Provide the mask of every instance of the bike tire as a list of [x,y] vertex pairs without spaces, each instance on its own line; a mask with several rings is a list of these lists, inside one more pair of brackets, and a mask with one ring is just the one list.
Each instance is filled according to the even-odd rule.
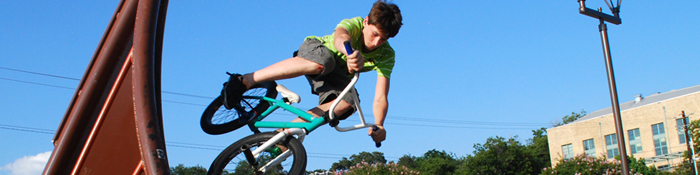
[[[210,103],[202,115],[200,124],[203,131],[209,134],[216,135],[226,133],[237,129],[247,124],[250,120],[266,110],[270,107],[270,103],[254,98],[243,98],[240,103],[241,108],[226,109],[223,104],[223,97],[219,96]],[[242,95],[247,96],[263,96],[275,99],[278,93],[276,89],[277,84],[273,81],[259,83],[248,90]],[[254,116],[245,117],[241,117],[241,113],[249,113],[254,111]]]
[[[232,144],[219,154],[210,167],[207,173],[209,175],[220,175],[225,172],[236,174],[253,174],[252,167],[250,167],[244,153],[244,147],[250,148],[252,151],[270,139],[278,133],[276,132],[264,132],[245,137]],[[268,170],[265,174],[283,174],[300,175],[305,173],[306,164],[307,162],[305,149],[301,143],[301,142],[292,136],[289,136],[277,143],[289,148],[287,149],[292,152],[292,156],[285,159],[285,161],[278,165],[273,169]],[[265,151],[255,160],[260,165],[264,165],[267,161],[272,159],[269,151]]]

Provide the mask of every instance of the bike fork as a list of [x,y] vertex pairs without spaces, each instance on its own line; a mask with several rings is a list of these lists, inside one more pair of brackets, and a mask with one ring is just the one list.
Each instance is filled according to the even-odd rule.
[[[302,142],[306,134],[306,130],[299,128],[288,128],[280,132],[251,152],[250,149],[246,149],[245,152],[246,157],[251,166],[255,162],[255,158],[257,158],[261,153],[288,136],[293,135],[297,135],[297,139]],[[291,150],[286,150],[285,152],[275,158],[271,161],[265,165],[259,168],[258,171],[262,172],[266,171],[268,167],[279,164],[280,162],[284,160],[288,157],[292,155]],[[257,163],[253,167],[257,168]]]
[[[258,163],[255,159],[255,158],[252,153],[249,147],[245,146],[243,147],[244,151],[244,154],[249,164],[250,165],[254,168],[252,169],[256,169],[258,165]],[[262,171],[256,170],[254,173],[255,175],[262,174]]]

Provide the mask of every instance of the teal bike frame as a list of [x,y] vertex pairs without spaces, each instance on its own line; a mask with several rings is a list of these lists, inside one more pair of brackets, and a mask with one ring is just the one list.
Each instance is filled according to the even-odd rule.
[[[255,132],[259,132],[258,128],[286,128],[260,146],[256,149],[252,151],[252,155],[256,158],[265,150],[284,138],[291,135],[296,135],[299,141],[303,142],[305,136],[310,132],[325,124],[326,120],[322,117],[314,117],[305,111],[292,106],[284,101],[266,97],[256,96],[245,96],[242,98],[259,99],[261,103],[268,102],[272,106],[249,122],[248,126]],[[286,110],[303,118],[311,122],[279,122],[261,121],[279,108]],[[335,129],[341,132],[349,131],[369,127],[373,127],[374,125],[366,123],[360,107],[358,103],[359,100],[355,100],[359,116],[361,120],[360,124],[347,127],[343,127],[335,126]],[[353,88],[359,78],[359,73],[355,73],[354,77],[348,85],[334,101],[328,111],[334,111],[335,107],[339,102],[339,100],[346,95],[349,90]],[[258,169],[264,173],[268,168],[279,163],[293,154],[288,150],[283,153],[269,162]],[[292,94],[295,96],[299,96],[288,90],[286,91],[288,92],[280,91],[283,95],[283,96]],[[329,120],[334,118],[333,112],[329,112]],[[377,143],[377,147],[379,147],[380,143]]]
[[[299,102],[298,98],[288,103],[284,101],[266,97],[254,96],[244,96],[244,98],[250,98],[259,99],[261,103],[265,102],[270,103],[270,108],[263,112],[258,116],[251,120],[248,125],[252,131],[258,133],[258,128],[286,128],[274,136],[256,149],[252,151],[252,157],[257,158],[261,152],[269,148],[282,139],[294,134],[299,141],[303,142],[305,136],[312,131],[323,125],[328,121],[323,117],[314,117],[310,114],[291,105],[294,101]],[[279,108],[284,109],[310,122],[277,122],[261,121],[266,117]],[[361,120],[360,124],[347,127],[334,126],[336,130],[342,132],[371,127],[376,130],[376,126],[366,123],[358,100],[354,100],[357,111]],[[356,72],[350,82],[331,105],[328,119],[334,120],[334,110],[342,98],[352,89],[359,79],[359,73]],[[264,172],[270,167],[279,163],[292,155],[291,151],[287,150],[263,166],[259,168],[259,171]],[[281,91],[280,88],[276,87],[283,97],[292,96],[299,96],[288,90],[282,86]],[[351,55],[353,51],[348,40],[344,43],[347,53]],[[246,153],[249,161],[251,160],[250,154]],[[381,143],[376,143],[377,148],[381,146]],[[298,155],[302,157],[307,155]]]
[[[244,96],[244,98],[252,98],[262,100],[259,102],[266,102],[270,103],[270,107],[250,122],[249,126],[255,131],[259,128],[303,128],[308,133],[325,124],[326,120],[322,117],[314,117],[310,114],[291,105],[281,100],[273,99],[268,97],[252,96]],[[279,108],[286,110],[310,122],[277,122],[261,121]],[[360,106],[356,105],[361,119],[361,123],[357,125],[343,128],[335,126],[337,130],[343,132],[373,126],[366,124]],[[352,88],[357,79],[358,75],[357,73],[351,84],[346,89]],[[330,110],[328,111],[332,111],[339,101],[335,100]],[[340,95],[341,97],[347,94],[345,90]],[[331,119],[334,118],[333,114],[329,113]]]
[[[283,101],[263,96],[244,96],[243,98],[259,99],[261,103],[266,102],[270,103],[270,107],[255,118],[248,124],[252,131],[256,131],[260,128],[303,128],[307,134],[312,131],[325,124],[326,122],[323,117],[314,117],[310,114],[291,105]],[[279,108],[286,110],[310,122],[279,122],[261,121]],[[356,104],[361,120],[361,124],[343,128],[336,126],[336,130],[343,132],[363,128],[374,126],[366,123],[359,104]],[[354,77],[346,88],[341,92],[340,97],[347,95],[347,91],[351,89],[357,81],[360,75],[356,73]],[[339,100],[334,100],[329,111],[333,111]],[[333,112],[329,113],[330,120],[334,118]],[[287,93],[294,93],[290,91]],[[286,92],[280,92],[284,94]]]
[[[252,121],[249,125],[253,130],[257,130],[257,128],[303,128],[309,132],[314,130],[324,124],[325,124],[325,120],[321,117],[313,118],[313,116],[305,111],[299,109],[284,102],[285,101],[270,98],[266,97],[248,97],[244,96],[243,98],[251,98],[260,99],[261,103],[266,102],[270,103],[270,108],[263,112]],[[281,122],[261,121],[279,108],[286,110],[300,117],[305,119],[311,122]]]

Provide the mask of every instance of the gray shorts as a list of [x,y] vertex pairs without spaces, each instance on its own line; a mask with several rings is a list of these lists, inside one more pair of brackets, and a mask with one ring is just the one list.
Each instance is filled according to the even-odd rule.
[[[317,63],[323,65],[324,69],[321,74],[311,75],[305,75],[311,86],[312,93],[319,96],[319,105],[329,102],[337,98],[345,87],[348,85],[352,78],[348,71],[346,62],[332,53],[328,48],[324,46],[322,42],[316,39],[309,38],[304,41],[295,55],[300,57]],[[352,105],[353,109],[339,116],[341,120],[350,116],[353,112],[357,110],[356,101],[359,103],[359,97],[355,88],[352,88],[342,99]]]

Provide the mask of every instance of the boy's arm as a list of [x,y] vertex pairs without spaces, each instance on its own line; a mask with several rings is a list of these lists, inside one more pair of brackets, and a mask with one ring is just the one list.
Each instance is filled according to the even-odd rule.
[[[352,73],[356,71],[359,71],[364,65],[364,59],[358,50],[358,52],[353,52],[353,54],[348,55],[343,42],[348,41],[352,42],[350,35],[347,29],[346,29],[342,27],[338,27],[335,29],[334,36],[334,43],[333,43],[336,49],[337,50],[342,53],[346,55],[347,55],[347,62],[348,70]],[[360,44],[358,43],[350,43],[353,45]]]
[[380,130],[374,131],[370,128],[369,133],[372,137],[375,142],[380,142],[385,140],[386,136],[386,132],[383,126],[386,116],[388,109],[388,96],[390,84],[390,80],[383,76],[377,76],[377,82],[375,92],[375,96],[373,106],[373,112],[375,120],[375,125],[377,125]]
[[337,50],[342,53],[346,55],[348,55],[343,43],[345,41],[351,41],[352,43],[351,38],[349,33],[346,28],[341,27],[337,27],[334,32],[334,43],[333,43],[336,49]]

